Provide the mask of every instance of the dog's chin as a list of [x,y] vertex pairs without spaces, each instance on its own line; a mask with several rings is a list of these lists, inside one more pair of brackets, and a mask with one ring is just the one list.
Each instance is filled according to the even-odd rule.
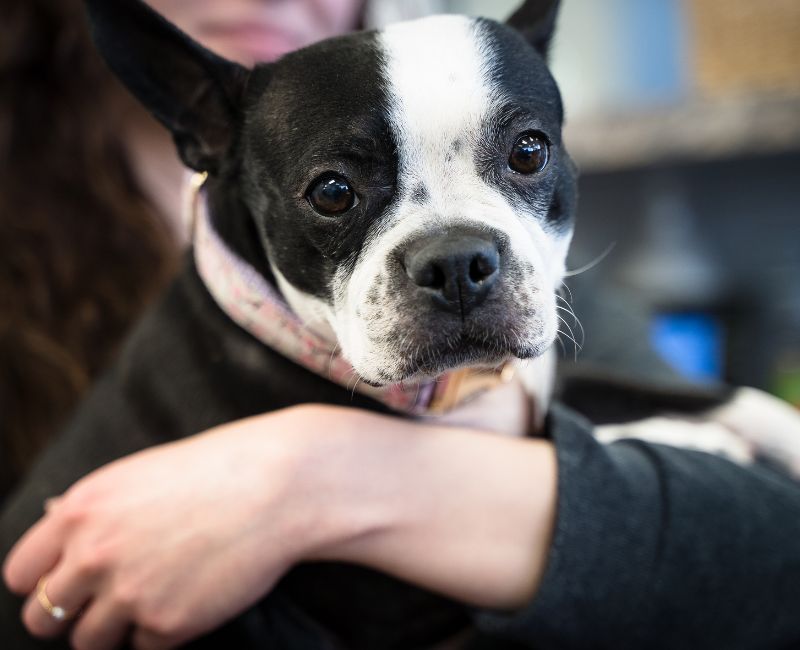
[[514,359],[534,359],[544,354],[552,346],[553,340],[541,340],[522,345],[513,345],[480,341],[463,342],[464,344],[447,348],[435,347],[421,348],[411,356],[387,359],[381,364],[376,364],[378,368],[377,372],[359,372],[362,381],[371,386],[380,387],[396,383],[416,383],[435,379],[451,371],[467,367],[492,369],[497,368]]

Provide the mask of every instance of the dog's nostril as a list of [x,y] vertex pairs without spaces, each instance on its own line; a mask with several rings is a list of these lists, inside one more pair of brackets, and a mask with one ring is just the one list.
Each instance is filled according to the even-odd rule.
[[447,278],[444,270],[438,264],[429,264],[417,270],[412,278],[417,285],[421,287],[436,289],[441,289],[445,286]]
[[471,262],[469,269],[469,277],[472,282],[477,284],[482,282],[495,273],[498,268],[496,258],[490,257],[479,253]]
[[447,281],[447,277],[445,271],[439,265],[434,265],[433,269],[432,278],[432,282],[429,286],[436,289],[443,289]]

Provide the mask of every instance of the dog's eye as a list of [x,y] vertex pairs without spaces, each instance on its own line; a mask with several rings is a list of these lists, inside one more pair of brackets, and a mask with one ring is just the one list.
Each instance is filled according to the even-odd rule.
[[358,204],[358,197],[348,181],[338,174],[329,173],[322,176],[312,183],[307,192],[307,199],[314,210],[325,216],[333,216],[343,214]]
[[549,156],[549,150],[547,142],[541,134],[534,132],[522,134],[516,141],[510,154],[508,164],[511,169],[516,172],[527,175],[540,172],[544,169],[548,162]]

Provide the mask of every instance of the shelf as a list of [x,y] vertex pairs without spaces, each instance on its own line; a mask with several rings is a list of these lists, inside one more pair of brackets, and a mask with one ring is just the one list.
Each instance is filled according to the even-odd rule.
[[712,161],[754,155],[766,155],[800,151],[800,95],[784,96],[769,95],[704,101],[695,100],[669,107],[661,107],[650,110],[618,114],[597,119],[579,118],[566,124],[564,138],[570,153],[584,173],[621,170],[656,165]]

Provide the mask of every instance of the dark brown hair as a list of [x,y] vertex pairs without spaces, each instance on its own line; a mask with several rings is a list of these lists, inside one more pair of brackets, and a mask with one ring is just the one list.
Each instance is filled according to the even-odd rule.
[[174,271],[178,248],[164,221],[136,184],[122,139],[124,114],[130,101],[93,51],[80,0],[4,0],[0,6],[0,468],[0,495],[23,472],[33,456],[65,421],[93,378],[109,364],[125,332]]

